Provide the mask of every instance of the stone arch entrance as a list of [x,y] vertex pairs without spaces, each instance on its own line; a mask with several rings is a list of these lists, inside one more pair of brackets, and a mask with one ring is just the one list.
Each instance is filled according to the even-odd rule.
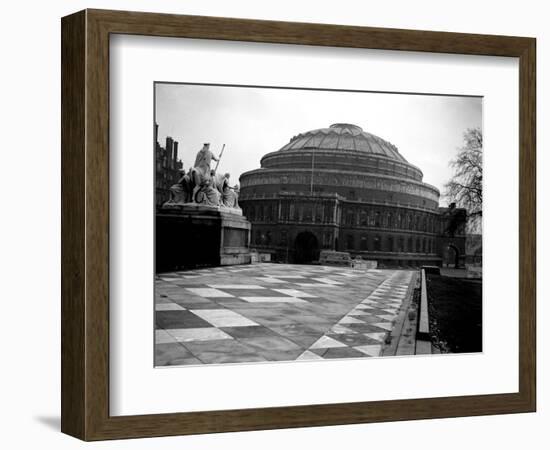
[[458,248],[454,245],[449,243],[445,251],[444,258],[444,266],[448,267],[450,266],[454,268],[458,268],[459,266],[459,252]]
[[295,253],[295,262],[299,264],[306,264],[310,263],[319,259],[319,246],[318,241],[315,235],[309,231],[300,232],[296,237],[294,245]]

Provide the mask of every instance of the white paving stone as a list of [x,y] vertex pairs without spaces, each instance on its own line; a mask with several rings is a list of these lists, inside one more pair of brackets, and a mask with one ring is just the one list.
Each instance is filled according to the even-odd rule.
[[370,333],[364,333],[364,335],[372,339],[382,342],[385,340],[386,332],[372,332]]
[[265,282],[276,284],[280,284],[285,283],[285,281],[277,279],[278,278],[268,277],[255,277],[259,280]]
[[322,360],[324,359],[320,356],[308,350],[307,350],[301,354],[297,359],[298,360]]
[[336,334],[355,334],[357,333],[353,330],[344,326],[337,324],[331,328],[330,332]]
[[252,303],[307,303],[306,301],[299,298],[287,296],[244,296],[239,298],[245,301]]
[[217,327],[227,327],[250,326],[258,325],[257,323],[233,311],[226,309],[201,309],[197,310],[191,310],[191,312]]
[[282,294],[294,297],[301,298],[316,298],[317,296],[310,294],[304,292],[299,290],[293,289],[271,289]]
[[320,281],[319,282],[328,284],[333,285],[341,285],[344,283],[335,281],[329,278],[323,277],[319,277],[321,278],[312,278],[316,281]]
[[375,357],[379,356],[381,351],[381,345],[363,345],[365,346],[360,346],[352,347],[370,356]]
[[178,303],[157,303],[155,306],[155,310],[158,311],[166,311],[181,310],[185,310],[185,308],[177,304]]
[[341,319],[338,323],[341,324],[345,324],[362,323],[366,323],[356,318],[349,316],[345,316],[345,317]]
[[321,338],[317,340],[314,344],[311,345],[310,349],[327,348],[331,348],[346,347],[348,346],[334,339],[327,336],[322,336]]
[[181,342],[206,341],[218,340],[233,339],[230,335],[217,328],[211,327],[206,328],[196,328],[174,329],[170,329],[169,332],[175,339],[176,341]]
[[208,298],[223,297],[234,297],[234,296],[230,294],[220,290],[212,288],[185,288],[189,291],[199,296]]
[[211,288],[218,289],[254,289],[252,290],[259,289],[267,289],[264,287],[259,285],[233,284],[220,284],[216,285],[214,284],[210,285],[211,284],[207,285]]
[[155,344],[159,344],[172,343],[176,342],[176,339],[165,330],[161,329],[157,329],[156,331],[155,329]]
[[372,325],[386,330],[391,331],[393,327],[391,322],[379,322],[377,323],[373,323]]

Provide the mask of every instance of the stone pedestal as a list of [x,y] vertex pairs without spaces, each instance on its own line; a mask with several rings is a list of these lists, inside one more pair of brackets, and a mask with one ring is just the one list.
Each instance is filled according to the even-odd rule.
[[249,248],[251,223],[242,216],[241,209],[208,206],[193,204],[166,205],[157,212],[156,219],[156,272],[162,272],[185,269],[226,265],[247,264],[251,263],[251,256]]

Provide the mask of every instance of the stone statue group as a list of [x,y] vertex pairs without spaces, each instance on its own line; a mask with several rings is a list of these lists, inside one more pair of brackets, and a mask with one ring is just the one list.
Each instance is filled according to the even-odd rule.
[[191,203],[212,206],[222,206],[230,208],[239,208],[238,201],[239,188],[238,184],[230,187],[230,173],[217,174],[215,169],[211,169],[211,160],[218,162],[220,160],[210,150],[210,143],[205,143],[202,148],[197,154],[194,166],[189,169],[187,173],[181,168],[182,174],[178,182],[170,188],[170,198],[166,205]]

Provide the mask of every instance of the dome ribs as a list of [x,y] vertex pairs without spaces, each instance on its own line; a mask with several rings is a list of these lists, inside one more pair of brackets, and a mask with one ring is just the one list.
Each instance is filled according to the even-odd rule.
[[366,132],[359,126],[347,123],[336,123],[327,128],[321,128],[301,133],[295,136],[284,146],[279,150],[282,151],[308,149],[355,151],[363,153],[368,153],[374,156],[387,158],[403,163],[408,164],[407,160],[400,154],[396,146],[385,140],[373,134]]

